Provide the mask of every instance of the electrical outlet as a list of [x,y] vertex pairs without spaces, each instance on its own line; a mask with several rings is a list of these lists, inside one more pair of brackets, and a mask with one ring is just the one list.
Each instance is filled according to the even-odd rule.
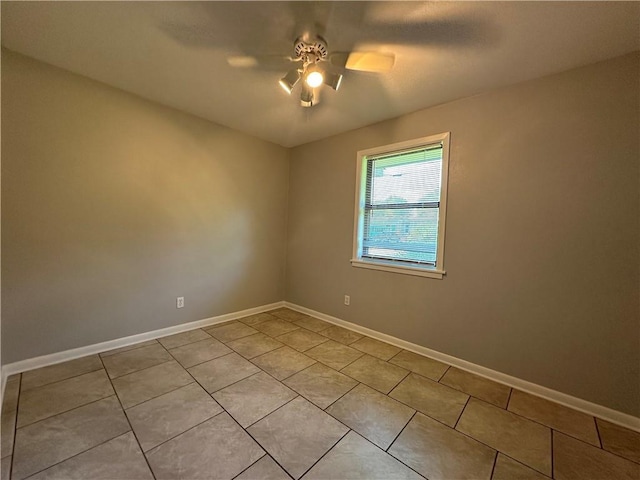
[[176,302],[176,308],[183,308],[184,306],[184,297],[177,297]]
[[348,306],[350,305],[350,297],[349,295],[345,295],[344,298],[344,304]]

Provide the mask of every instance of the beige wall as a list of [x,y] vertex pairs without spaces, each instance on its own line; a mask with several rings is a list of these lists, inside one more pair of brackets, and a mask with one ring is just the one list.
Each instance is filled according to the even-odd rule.
[[[2,364],[283,300],[289,301],[631,414],[640,415],[639,208],[639,55],[632,55],[441,106],[297,148],[287,150],[4,50],[2,54]],[[356,151],[445,131],[452,133],[445,267],[448,273],[442,281],[350,267]],[[175,296],[186,296],[186,308],[175,310]],[[351,307],[342,305],[343,294],[351,295]]]
[[[3,364],[279,301],[284,298],[284,283],[288,150],[171,109],[10,52],[2,51],[2,296]],[[185,296],[185,309],[175,309],[176,296]]]
[[[640,415],[639,208],[639,56],[635,54],[422,111],[293,149],[291,155],[286,292],[287,300],[387,334],[634,415]],[[443,281],[351,267],[356,154],[359,150],[447,131],[452,132],[445,258],[446,276]],[[351,295],[351,307],[343,306],[343,295]]]

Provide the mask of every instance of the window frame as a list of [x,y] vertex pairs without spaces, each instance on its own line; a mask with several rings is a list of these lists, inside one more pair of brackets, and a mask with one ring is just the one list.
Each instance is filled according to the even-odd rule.
[[[351,266],[430,278],[442,279],[446,272],[444,268],[444,247],[446,218],[449,163],[450,131],[443,133],[363,150],[357,151],[355,206],[354,221],[353,248]],[[362,245],[363,241],[367,171],[367,157],[382,155],[438,144],[442,144],[442,160],[437,242],[436,263],[435,267],[430,265],[371,258],[362,256],[363,249]]]

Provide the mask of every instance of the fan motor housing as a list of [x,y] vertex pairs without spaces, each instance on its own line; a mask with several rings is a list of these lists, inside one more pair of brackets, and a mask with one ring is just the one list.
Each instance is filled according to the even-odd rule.
[[301,58],[305,56],[314,55],[318,60],[327,58],[327,45],[325,40],[319,37],[318,37],[312,42],[306,42],[303,40],[299,39],[295,42],[294,49],[295,54],[297,58]]

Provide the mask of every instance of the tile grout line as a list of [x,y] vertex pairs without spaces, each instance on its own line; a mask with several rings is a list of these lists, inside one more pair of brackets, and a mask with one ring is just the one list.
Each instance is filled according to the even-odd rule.
[[489,477],[489,479],[492,479],[494,474],[497,463],[497,458],[499,453],[500,452],[496,450],[496,454],[495,452],[492,468],[491,473]]
[[24,426],[16,428],[16,432],[24,428],[31,427],[41,422],[49,420],[61,415],[63,415],[86,406],[102,401],[111,397],[118,397],[114,390],[114,393],[99,399],[93,400],[84,404],[75,407],[69,410],[55,414]]
[[111,441],[115,439],[125,435],[133,431],[130,430],[111,438],[103,441],[95,445],[75,454],[50,465],[43,469],[36,472],[32,473],[27,477],[22,480],[29,480],[34,476],[56,466],[60,465],[68,460],[75,458],[95,448],[102,446]]
[[[153,339],[144,341],[130,345],[109,350],[95,354],[101,357],[110,357],[114,355],[117,355],[121,353],[125,353],[141,348],[148,346],[153,346],[153,344],[151,343],[148,345],[141,345],[149,342],[154,342],[159,344],[158,339]],[[119,352],[113,353],[109,353],[122,348],[128,349]],[[83,356],[78,358],[84,358]],[[165,337],[160,337],[163,338]]]
[[600,444],[600,449],[601,447],[604,451],[604,447],[597,420],[595,417],[593,417],[595,425],[596,431],[598,438],[598,440]]
[[114,393],[111,393],[99,398],[83,404],[82,405],[78,405],[67,410],[61,411],[43,418],[41,418],[30,423],[23,425],[19,427],[17,425],[17,417],[16,420],[16,430],[25,428],[36,424],[40,422],[72,411],[82,407],[105,399],[112,396],[117,396],[114,390]]
[[114,378],[111,378],[108,373],[108,371],[105,367],[105,370],[110,381],[117,380],[128,376],[134,374],[145,371],[158,366],[171,362],[176,360],[172,356],[171,359],[143,368],[136,370],[130,372],[122,375],[120,375]]
[[[189,330],[175,334],[164,337],[159,338],[157,341],[165,350],[170,351],[171,349],[175,349],[203,341],[206,341],[215,338],[207,332],[202,328],[194,328],[196,329]],[[210,338],[202,338],[174,346],[168,347],[161,342],[161,340],[165,340],[171,337],[175,336],[182,335],[197,331],[197,329],[201,331]]]
[[[441,383],[440,381],[444,378],[447,373],[452,367],[451,365],[447,365],[447,367],[444,371],[440,376],[437,381],[437,383]],[[450,385],[442,384],[448,386]]]
[[307,399],[301,396],[301,395],[294,391],[297,394],[292,399],[288,400],[284,403],[276,408],[272,411],[266,414],[260,418],[256,420],[246,427],[241,426],[239,423],[231,413],[229,414],[239,426],[245,430],[247,430],[267,417],[279,410],[283,408],[287,405],[295,400],[300,397],[305,400]]
[[453,430],[456,430],[456,428],[459,422],[462,417],[467,406],[470,400],[471,396],[468,396],[467,400],[466,400],[465,404],[460,412],[460,413],[453,427],[452,426]]
[[[320,410],[322,410],[333,417],[334,418],[327,410],[337,402],[340,400],[360,385],[362,383],[353,379],[352,380],[356,381],[356,384],[352,387],[350,388],[344,393],[337,398],[326,407]],[[311,400],[309,400],[312,404]],[[335,419],[339,421],[341,420]]]
[[416,415],[418,411],[414,409],[414,413],[412,415],[402,428],[390,443],[389,445],[384,451],[388,453],[389,450],[397,440],[406,428]]
[[510,387],[509,389],[509,393],[507,401],[507,403],[504,409],[508,411],[510,411],[509,409],[510,403],[514,389]]
[[392,454],[388,451],[416,414],[417,413],[415,410],[413,415],[401,430],[399,434],[394,439],[386,450],[377,445],[356,431],[354,429],[353,431],[364,440],[369,443],[375,448],[380,450],[396,461],[410,470],[414,472],[421,478],[427,480],[427,477],[423,475],[415,469],[407,464],[403,461]]
[[[538,421],[524,416],[518,413],[498,406],[475,396],[467,394],[470,397],[494,407],[498,409],[514,415],[521,419],[528,421],[553,431],[557,431],[557,432],[567,436],[572,439],[583,443],[594,448],[597,448],[620,458],[631,461],[627,458],[598,446],[592,444],[567,432],[561,431],[551,426],[542,423]],[[568,407],[566,407],[573,411],[577,411]],[[596,430],[599,434],[597,427],[597,422],[596,425]],[[592,416],[595,420],[596,417]],[[584,414],[590,416],[592,415]]]
[[[155,474],[145,454],[141,444],[135,431],[134,430],[126,411],[119,397],[111,379],[109,377],[109,381],[114,392],[119,405],[126,420],[139,448],[153,478],[156,479]],[[99,358],[102,364],[106,371],[102,358]]]
[[554,432],[552,428],[551,430],[550,438],[551,454],[551,478],[555,478],[554,463]]
[[[11,461],[9,471],[9,479],[11,479],[13,474],[13,468],[15,457],[15,452],[17,440],[17,430],[18,416],[20,403],[20,399],[22,395],[22,388],[23,374],[21,373],[19,378],[18,387],[18,395],[16,401],[16,407],[15,420],[13,428],[13,439],[11,451]],[[0,407],[0,415],[1,413],[1,405]]]
[[[75,378],[104,369],[104,366],[99,368],[77,374],[64,378],[47,383],[43,384],[24,390],[26,392],[34,390],[51,385]],[[23,372],[19,374],[22,375],[28,372]],[[88,358],[86,357],[78,357],[81,358]],[[98,353],[94,355],[99,356]],[[46,366],[41,368],[47,368]],[[60,365],[59,363],[55,365]],[[29,371],[34,371],[33,369]],[[89,357],[93,355],[89,355]],[[76,360],[78,359],[73,359]],[[62,362],[65,363],[67,362]],[[34,369],[37,370],[39,369]],[[22,385],[22,380],[21,383]]]
[[[339,419],[335,417],[329,412],[325,411],[354,389],[360,385],[364,385],[368,388],[371,388],[377,392],[382,394],[393,400],[395,400],[365,384],[358,382],[357,384],[344,394],[337,399],[325,409],[323,411],[329,415],[334,419],[346,427],[349,431],[342,438],[352,431],[361,437],[370,444],[388,454],[400,463],[416,473],[422,478],[426,478],[414,469],[399,459],[389,453],[388,451],[416,414],[417,410],[411,407],[406,406],[415,411],[410,418],[399,432],[386,450],[377,445],[354,429],[344,423]],[[337,443],[329,449],[316,463],[333,448],[338,444]],[[306,474],[313,466],[304,473]]]
[[294,346],[280,339],[280,337],[283,337],[292,333],[298,332],[300,331],[314,334],[316,333],[301,327],[296,330],[283,334],[276,336],[278,337],[272,337],[276,340],[296,350],[301,353],[303,353],[317,346],[330,340],[326,337],[323,337],[321,342],[305,349],[304,350],[300,350]]
[[[179,433],[155,445],[146,451],[143,450],[141,444],[140,447],[142,452],[146,459],[148,453],[150,453],[157,449],[163,445],[200,426],[218,416],[224,413],[231,416],[221,405],[219,405],[223,410],[217,413]],[[148,460],[147,458],[147,463],[149,463]]]
[[[589,442],[575,436],[574,434],[563,431],[549,425],[544,424],[537,420],[532,419],[513,411],[504,409],[484,400],[471,396],[475,399],[483,402],[512,414],[520,418],[533,423],[540,426],[544,427],[562,434],[570,438],[581,442],[594,448],[596,448],[612,454],[624,459],[629,460],[625,457],[605,449],[603,447],[595,445]],[[593,417],[595,421],[596,417],[586,414],[585,415]],[[569,409],[575,412],[578,412],[573,409]],[[597,427],[596,432],[598,433]]]
[[317,464],[332,450],[336,447],[336,445],[352,431],[352,429],[348,427],[345,424],[345,427],[347,427],[347,431],[342,435],[338,439],[326,452],[322,455],[306,470],[298,478],[302,478]]
[[[148,402],[156,399],[162,396],[167,394],[172,393],[182,388],[184,388],[193,384],[197,382],[192,381],[188,383],[171,389],[165,392],[151,397],[145,400],[135,404],[127,407],[123,407],[123,410],[129,410],[135,408]],[[116,391],[116,396],[118,396]],[[206,394],[207,393],[205,389]]]
[[[265,453],[267,455],[272,458],[275,463],[288,475],[293,478],[289,473],[284,466],[279,463],[268,451],[263,445],[254,438],[248,430],[250,426],[246,428],[242,427],[234,417],[229,413],[225,411],[229,416],[247,436],[249,436],[253,442],[261,448]],[[264,417],[265,418],[281,408],[285,405],[299,397],[297,396],[293,399],[292,399],[276,409],[272,412]],[[262,458],[264,457],[264,455],[250,465],[246,470]],[[253,423],[253,425],[263,419],[261,419]],[[243,472],[241,472],[237,475],[239,475]]]

